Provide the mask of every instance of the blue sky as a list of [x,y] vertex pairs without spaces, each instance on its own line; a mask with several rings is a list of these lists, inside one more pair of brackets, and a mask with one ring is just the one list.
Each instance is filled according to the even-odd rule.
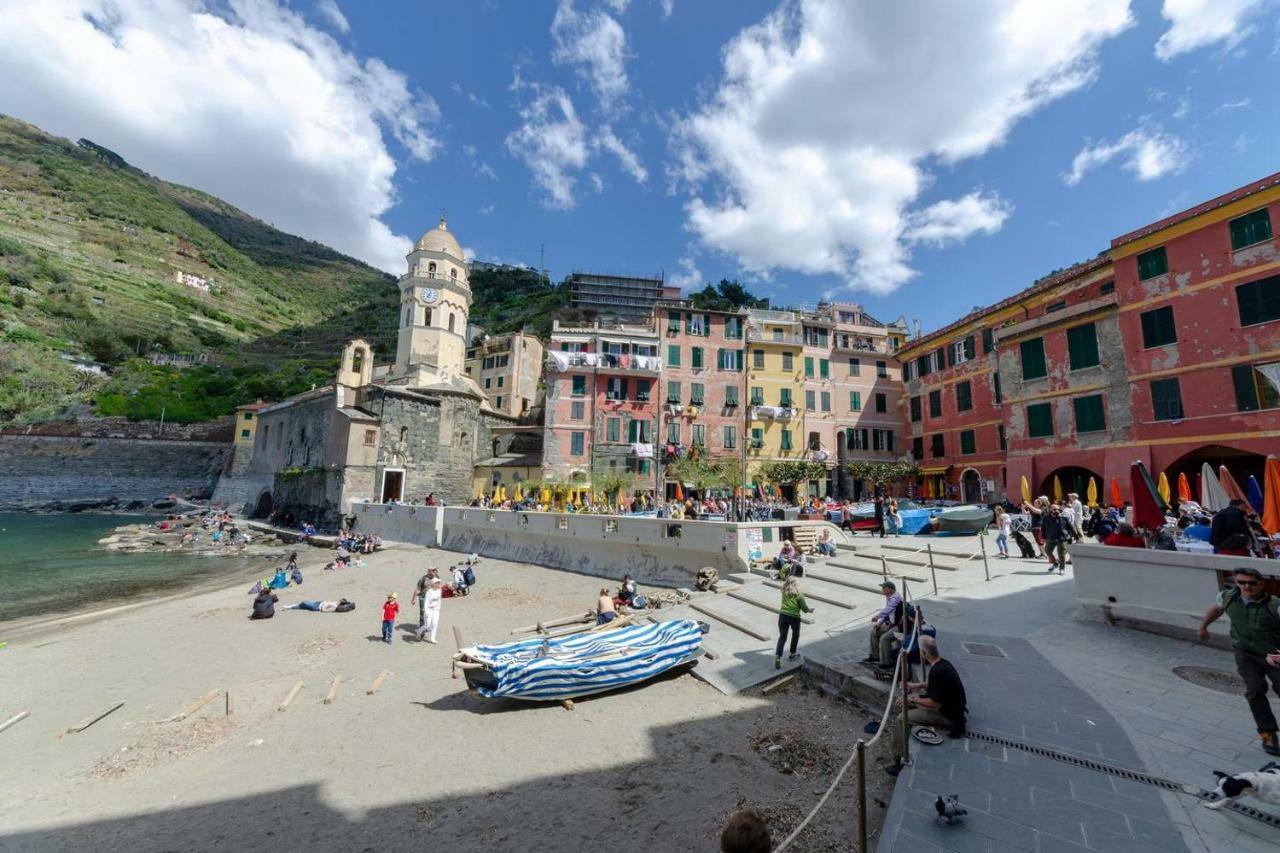
[[[823,297],[859,300],[878,316],[918,318],[927,331],[1106,248],[1110,238],[1275,171],[1280,111],[1280,3],[1275,0],[1063,0],[1053,3],[888,4],[808,0],[793,3],[696,0],[564,0],[474,3],[232,0],[66,0],[32,5],[0,0],[0,110],[72,138],[87,135],[155,174],[212,191],[266,220],[393,270],[410,240],[447,210],[451,228],[478,258],[537,264],[541,245],[554,278],[576,268],[665,273],[682,284],[735,277],[779,303],[811,303]],[[78,81],[59,72],[69,60],[86,71]]]

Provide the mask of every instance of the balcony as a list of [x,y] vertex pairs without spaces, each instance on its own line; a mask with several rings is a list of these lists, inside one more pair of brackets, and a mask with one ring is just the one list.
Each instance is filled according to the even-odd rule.
[[597,357],[597,366],[599,370],[604,371],[650,374],[658,374],[661,369],[661,360],[656,356],[632,355],[617,355],[610,353],[599,353]]
[[768,419],[779,420],[790,420],[795,418],[798,412],[797,408],[791,407],[752,406],[750,414],[750,419],[754,421],[759,421]]
[[842,339],[842,335],[838,334],[833,337],[833,347],[835,351],[864,353],[890,354],[886,341],[875,341],[870,339],[848,336]]
[[784,333],[776,331],[771,331],[752,326],[748,326],[746,330],[746,338],[747,342],[764,343],[772,343],[798,347],[804,345],[803,335],[796,333]]

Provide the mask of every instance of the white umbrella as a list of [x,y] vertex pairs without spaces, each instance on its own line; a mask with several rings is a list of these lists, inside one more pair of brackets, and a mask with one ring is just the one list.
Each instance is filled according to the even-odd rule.
[[1200,486],[1201,498],[1200,502],[1203,508],[1211,512],[1215,512],[1224,508],[1228,505],[1229,499],[1218,478],[1209,464],[1204,462],[1201,471],[1201,481]]

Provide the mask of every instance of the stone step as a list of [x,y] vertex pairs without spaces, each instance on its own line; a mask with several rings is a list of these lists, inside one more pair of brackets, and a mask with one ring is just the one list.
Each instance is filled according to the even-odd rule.
[[833,565],[824,567],[820,571],[806,566],[805,581],[814,580],[875,594],[880,595],[881,574],[877,571],[873,575],[860,572],[854,574]]
[[[807,599],[851,610],[856,609],[857,602],[849,598],[853,593],[849,589],[837,587],[829,584],[824,587],[821,581],[809,582],[806,577],[803,588],[804,594]],[[779,581],[767,580],[763,582],[765,586],[780,590],[783,584]]]

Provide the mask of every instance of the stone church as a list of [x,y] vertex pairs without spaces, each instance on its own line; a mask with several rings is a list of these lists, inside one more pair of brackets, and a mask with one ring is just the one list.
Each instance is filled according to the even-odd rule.
[[346,344],[334,383],[258,409],[251,461],[235,490],[254,517],[265,517],[277,510],[297,524],[307,520],[326,527],[334,527],[354,502],[424,499],[433,493],[440,502],[465,503],[472,497],[472,472],[477,459],[493,456],[493,429],[511,425],[514,419],[493,410],[479,386],[465,374],[466,332],[472,296],[462,249],[442,218],[437,226],[423,234],[407,257],[408,270],[398,281],[401,298],[397,349],[394,364],[376,366],[373,348],[361,338]]

